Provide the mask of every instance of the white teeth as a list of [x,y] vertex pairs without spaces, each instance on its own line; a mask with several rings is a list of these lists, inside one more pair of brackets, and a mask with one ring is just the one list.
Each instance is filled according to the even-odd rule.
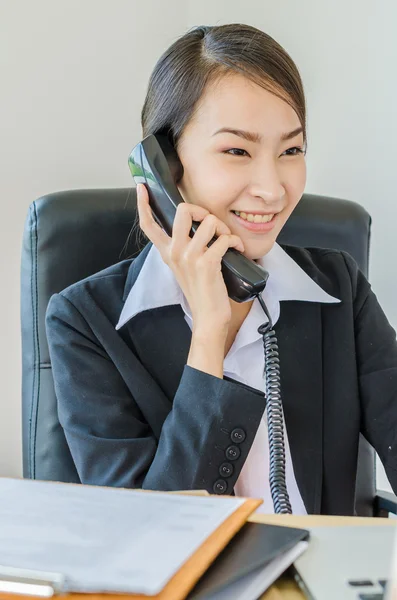
[[250,213],[246,213],[242,211],[232,211],[238,216],[241,218],[250,222],[259,223],[266,223],[271,221],[274,216],[274,214],[264,215],[260,215],[256,214],[256,215]]

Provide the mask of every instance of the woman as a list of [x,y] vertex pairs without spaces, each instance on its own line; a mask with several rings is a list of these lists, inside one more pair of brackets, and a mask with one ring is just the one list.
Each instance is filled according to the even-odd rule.
[[[185,171],[177,186],[186,202],[178,208],[171,239],[152,219],[145,186],[137,186],[139,223],[150,242],[135,260],[126,260],[71,286],[50,299],[46,323],[60,420],[82,483],[166,490],[197,489],[264,498],[263,511],[274,511],[269,489],[269,455],[265,412],[263,344],[257,328],[266,320],[257,300],[240,304],[229,300],[221,271],[221,257],[232,246],[270,272],[264,295],[278,338],[285,423],[286,479],[293,513],[353,514],[358,441],[360,430],[376,449],[397,492],[396,408],[397,390],[397,340],[367,281],[349,256],[336,250],[280,248],[275,239],[303,194],[305,183],[306,120],[304,92],[298,70],[290,57],[270,36],[246,24],[196,28],[175,41],[159,60],[151,76],[142,113],[143,136],[166,131],[178,153]],[[193,219],[201,223],[193,239],[188,236]],[[215,233],[219,238],[209,249],[207,245]]]

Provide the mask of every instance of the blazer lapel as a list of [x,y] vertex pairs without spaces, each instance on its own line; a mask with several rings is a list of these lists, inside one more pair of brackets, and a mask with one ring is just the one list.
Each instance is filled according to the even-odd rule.
[[[185,320],[183,310],[180,305],[171,305],[145,311],[137,315],[126,324],[136,353],[142,363],[154,378],[168,398],[172,399],[175,395],[186,364],[191,342],[191,329]],[[168,402],[168,412],[171,407]]]
[[285,421],[296,480],[306,508],[309,514],[319,514],[321,510],[323,447],[323,401],[321,304],[316,303],[286,301],[281,303],[281,313],[275,329],[279,345],[280,359],[281,389]]
[[[156,400],[156,417],[153,421],[157,427],[155,434],[159,438],[163,423],[168,415],[186,363],[191,341],[191,330],[185,320],[182,307],[178,304],[149,309],[139,313],[127,322],[123,327],[128,333],[129,342],[138,358],[154,379],[158,386],[158,396]],[[144,264],[152,244],[150,241],[131,263],[127,276],[123,296],[125,302]],[[177,343],[172,342],[177,339]]]
[[130,266],[128,272],[124,289],[123,297],[123,301],[125,301],[140,272],[145,261],[149,251],[153,244],[149,242],[132,261]]

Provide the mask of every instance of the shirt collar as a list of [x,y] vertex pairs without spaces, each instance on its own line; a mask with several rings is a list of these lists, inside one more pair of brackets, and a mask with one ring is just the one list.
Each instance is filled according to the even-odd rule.
[[[137,277],[125,301],[116,329],[119,329],[135,316],[141,312],[171,305],[181,305],[186,316],[191,319],[190,309],[182,291],[171,269],[164,263],[157,248],[152,245]],[[272,317],[273,323],[277,322],[280,312],[279,301],[294,300],[311,302],[332,303],[340,302],[340,300],[331,296],[322,289],[276,242],[270,251],[257,262],[269,272],[269,278],[262,296]],[[259,302],[255,302],[256,307],[249,316],[253,318],[258,310],[262,311]],[[263,321],[263,312],[260,313]]]

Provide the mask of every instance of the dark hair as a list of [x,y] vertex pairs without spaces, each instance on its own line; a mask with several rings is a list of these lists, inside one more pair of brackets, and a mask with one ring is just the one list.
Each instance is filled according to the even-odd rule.
[[160,132],[167,133],[176,147],[183,131],[188,122],[192,117],[205,88],[210,83],[229,73],[239,73],[286,101],[295,110],[303,129],[304,141],[306,145],[306,112],[305,99],[302,81],[296,65],[286,51],[270,36],[257,28],[244,24],[229,24],[217,26],[199,26],[190,30],[175,41],[163,54],[157,62],[150,77],[146,96],[141,114],[142,137]]
[[[199,26],[191,29],[175,41],[162,55],[158,60],[149,79],[147,91],[141,114],[142,137],[152,134],[165,133],[177,149],[179,140],[186,125],[192,117],[206,86],[231,73],[239,73],[286,101],[295,110],[303,129],[304,142],[306,146],[306,105],[302,81],[297,67],[287,52],[271,36],[252,26],[245,24],[227,24],[218,26]],[[138,220],[132,229],[139,229]]]

